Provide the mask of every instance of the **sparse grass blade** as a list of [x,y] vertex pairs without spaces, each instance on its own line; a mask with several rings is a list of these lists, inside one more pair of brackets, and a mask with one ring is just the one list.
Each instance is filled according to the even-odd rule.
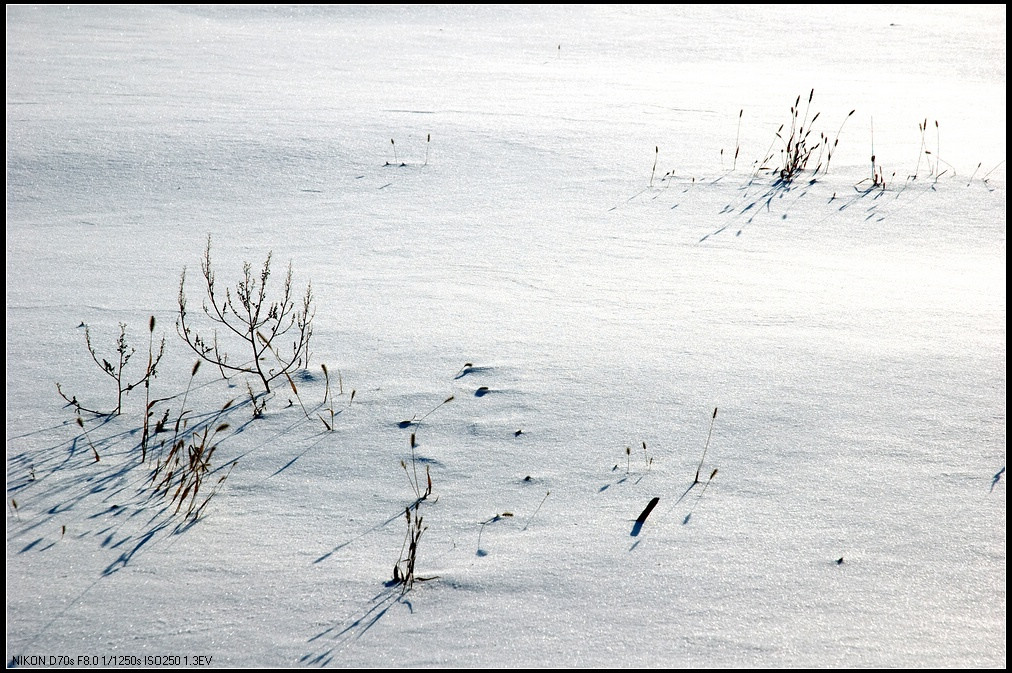
[[527,530],[530,524],[538,513],[549,495],[550,495],[550,491],[547,491],[545,496],[539,504],[535,511],[528,520],[523,529],[523,530]]
[[309,419],[310,417],[302,401],[295,383],[294,381],[288,372],[283,372],[290,385],[291,389],[295,395],[306,418]]
[[704,463],[706,455],[712,434],[713,427],[717,413],[717,409],[716,406],[713,412],[706,442],[703,454],[695,475],[694,484],[700,483],[699,477],[699,473]]
[[736,162],[739,155],[740,149],[740,130],[743,113],[743,108],[739,111],[738,125],[736,135],[736,147],[733,160],[732,171],[736,170]]
[[99,454],[86,429],[82,418],[79,415],[76,420],[77,424],[82,430],[89,445],[93,452],[95,462],[99,462],[100,458]]

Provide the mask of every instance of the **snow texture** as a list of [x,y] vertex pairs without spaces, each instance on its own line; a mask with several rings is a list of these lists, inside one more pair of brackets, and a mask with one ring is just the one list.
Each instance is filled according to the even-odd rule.
[[[7,67],[7,665],[166,664],[242,667],[1006,667],[1006,6],[279,6],[7,6]],[[175,333],[180,274],[186,268],[189,313],[202,319],[200,264],[208,237],[221,291],[273,252],[272,292],[291,260],[296,295],[311,282],[316,310],[309,366],[264,394],[258,377],[223,376],[207,362],[189,381],[196,356]],[[229,476],[195,522],[150,488],[152,470],[169,449],[186,393],[183,437],[224,423],[208,479]],[[153,418],[169,417],[141,462],[144,387],[126,393],[121,416],[78,415],[55,388],[100,411],[115,407],[116,384],[90,360],[84,325],[100,358],[113,358],[121,322],[134,355],[127,376],[143,375],[150,339],[167,341],[152,387]],[[424,524],[412,589],[391,583],[406,538],[405,516],[428,472],[434,491],[416,506]],[[788,185],[778,180],[794,107],[815,153],[805,171]],[[266,412],[254,419],[247,380]],[[886,188],[871,183],[873,153]]]

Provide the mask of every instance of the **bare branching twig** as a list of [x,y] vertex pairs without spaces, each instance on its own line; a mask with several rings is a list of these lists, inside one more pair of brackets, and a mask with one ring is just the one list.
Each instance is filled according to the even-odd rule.
[[[255,275],[250,263],[244,263],[242,280],[233,288],[226,288],[223,296],[219,293],[211,258],[211,239],[209,235],[201,267],[207,298],[202,307],[206,316],[214,326],[210,335],[196,331],[189,321],[185,291],[186,271],[182,272],[178,298],[179,316],[177,322],[177,332],[200,357],[218,367],[224,377],[227,372],[255,374],[260,378],[266,391],[270,393],[272,381],[306,365],[309,357],[309,345],[312,334],[312,321],[314,316],[312,288],[309,284],[299,307],[292,296],[292,270],[289,264],[280,299],[268,302],[268,281],[271,274],[272,253],[268,253],[260,273]],[[229,360],[229,354],[219,342],[219,328],[224,336],[237,343],[252,356],[250,360],[238,363]],[[291,353],[283,353],[276,345],[290,338]]]

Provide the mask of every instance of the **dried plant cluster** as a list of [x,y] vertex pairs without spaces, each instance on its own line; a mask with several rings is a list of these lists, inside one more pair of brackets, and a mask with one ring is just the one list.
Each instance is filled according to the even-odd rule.
[[[209,486],[211,475],[220,471],[211,460],[230,425],[220,419],[233,404],[231,399],[219,411],[190,427],[193,412],[186,405],[201,362],[211,362],[225,379],[238,374],[252,375],[263,384],[260,394],[246,381],[253,418],[264,416],[272,382],[281,377],[286,380],[308,419],[309,415],[291,373],[308,365],[314,313],[312,287],[308,284],[300,302],[294,301],[291,264],[276,296],[271,295],[272,253],[268,254],[258,274],[246,261],[239,283],[220,292],[211,258],[211,239],[209,235],[201,264],[205,296],[202,306],[208,325],[203,331],[194,325],[187,308],[185,268],[181,274],[178,298],[177,333],[200,358],[194,363],[172,427],[167,427],[172,410],[167,403],[181,396],[152,397],[151,385],[157,374],[166,348],[165,336],[156,341],[154,315],[148,321],[149,334],[146,365],[138,372],[131,361],[137,350],[128,343],[127,324],[120,323],[113,357],[102,357],[93,343],[91,327],[83,324],[87,351],[97,366],[115,382],[115,406],[104,412],[98,405],[81,403],[76,395],[68,395],[58,382],[57,392],[77,414],[76,422],[96,462],[101,461],[103,440],[94,439],[81,414],[88,414],[107,419],[121,415],[127,394],[136,388],[144,388],[143,418],[140,427],[139,456],[141,465],[147,464],[155,436],[172,430],[172,439],[160,442],[148,486],[154,496],[168,496],[174,515],[182,515],[184,519],[198,519],[231,472],[235,462]],[[324,407],[330,398],[328,430],[333,428],[335,412],[328,377]]]
[[[800,110],[800,94],[796,99],[795,103],[790,109],[791,119],[789,125],[783,124],[776,132],[774,141],[760,165],[759,171],[775,171],[779,181],[784,184],[789,184],[806,170],[814,155],[816,156],[815,167],[812,173],[813,178],[821,171],[827,173],[834,152],[839,142],[839,137],[846,122],[857,110],[851,110],[845,118],[831,143],[829,136],[821,132],[816,136],[812,136],[814,125],[821,113],[817,112],[809,118],[814,92],[813,88],[809,95],[803,115]],[[779,168],[773,169],[770,163],[777,159]],[[738,152],[736,148],[735,160]]]
[[164,353],[165,341],[163,336],[156,354],[154,347],[153,335],[155,327],[155,319],[152,315],[149,320],[149,345],[147,366],[139,378],[131,383],[124,378],[124,370],[137,350],[128,344],[126,334],[127,326],[124,322],[119,324],[119,335],[116,341],[116,356],[113,362],[99,356],[92,343],[90,326],[84,325],[86,346],[92,359],[102,371],[116,382],[116,405],[112,411],[104,412],[85,407],[78,401],[76,396],[68,397],[63,391],[61,385],[57,383],[58,393],[73,407],[79,412],[83,411],[99,415],[117,415],[121,414],[124,394],[142,384],[149,393],[151,380],[156,377],[156,368]]
[[[227,372],[254,374],[260,378],[266,391],[270,393],[272,381],[308,365],[314,313],[311,284],[307,286],[299,309],[292,298],[292,269],[289,265],[279,300],[268,300],[268,282],[271,275],[272,254],[268,253],[259,275],[255,275],[249,262],[244,263],[243,276],[234,289],[226,288],[223,296],[219,293],[211,258],[211,239],[209,236],[201,266],[207,299],[202,310],[212,325],[210,334],[198,332],[188,321],[187,301],[185,291],[186,271],[182,273],[179,287],[177,331],[187,344],[203,359],[218,367],[224,378]],[[250,356],[249,360],[232,360],[223,339],[233,340],[239,350]],[[289,347],[282,352],[282,340]]]
[[229,429],[229,423],[221,423],[212,431],[210,426],[205,426],[203,431],[192,432],[189,444],[182,438],[175,440],[169,453],[163,460],[158,460],[151,479],[156,494],[168,495],[171,491],[170,504],[175,503],[176,507],[172,514],[183,513],[184,518],[199,518],[204,509],[238,463],[234,461],[228,471],[215,482],[208,493],[207,487],[202,490],[205,479],[212,471],[211,459],[218,445],[217,437]]
[[407,526],[406,535],[393,570],[392,584],[400,586],[402,594],[407,593],[413,586],[416,579],[424,581],[431,578],[416,577],[415,569],[420,538],[427,527],[422,525],[423,518],[419,511],[421,503],[432,494],[432,481],[430,471],[426,465],[424,489],[417,472],[416,436],[413,432],[410,437],[411,461],[410,470],[406,461],[401,460],[400,464],[408,479],[415,497],[414,502],[405,508],[405,518]]
[[412,513],[412,507],[408,507],[404,509],[407,526],[405,539],[397,562],[394,567],[392,583],[400,586],[402,595],[412,589],[416,580],[425,581],[433,578],[416,577],[415,570],[419,542],[422,534],[428,527],[422,525],[423,518],[418,512],[416,507]]

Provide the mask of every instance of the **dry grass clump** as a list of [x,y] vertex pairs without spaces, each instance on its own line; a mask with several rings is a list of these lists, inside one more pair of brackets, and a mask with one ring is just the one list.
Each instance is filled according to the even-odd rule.
[[[184,518],[198,519],[206,506],[229,475],[238,461],[234,461],[227,472],[214,483],[209,492],[204,486],[206,477],[212,472],[212,458],[218,446],[218,436],[230,428],[229,423],[221,423],[212,430],[210,425],[205,426],[203,430],[192,433],[189,444],[182,438],[175,441],[168,455],[157,463],[151,479],[156,494],[171,495],[170,503],[177,504],[173,514],[179,514],[185,505]],[[199,499],[203,493],[203,500]]]
[[[775,135],[775,139],[760,165],[759,171],[775,171],[780,183],[789,184],[804,172],[814,157],[816,166],[812,173],[813,177],[821,170],[826,174],[834,151],[839,141],[839,136],[847,119],[854,114],[856,110],[850,110],[832,142],[828,136],[820,132],[817,137],[812,135],[814,129],[813,125],[821,113],[817,112],[809,118],[814,92],[813,88],[809,95],[804,114],[800,110],[800,94],[796,99],[795,103],[790,109],[791,118],[787,129],[787,125],[781,125]],[[771,168],[770,163],[778,157],[778,169]],[[780,144],[779,152],[774,150]]]
[[405,539],[398,560],[395,564],[393,572],[393,584],[400,584],[402,596],[413,587],[415,580],[426,581],[435,578],[429,577],[417,577],[415,573],[417,554],[420,539],[427,527],[422,525],[423,518],[415,507],[413,514],[411,507],[405,507],[405,516],[407,527]]

